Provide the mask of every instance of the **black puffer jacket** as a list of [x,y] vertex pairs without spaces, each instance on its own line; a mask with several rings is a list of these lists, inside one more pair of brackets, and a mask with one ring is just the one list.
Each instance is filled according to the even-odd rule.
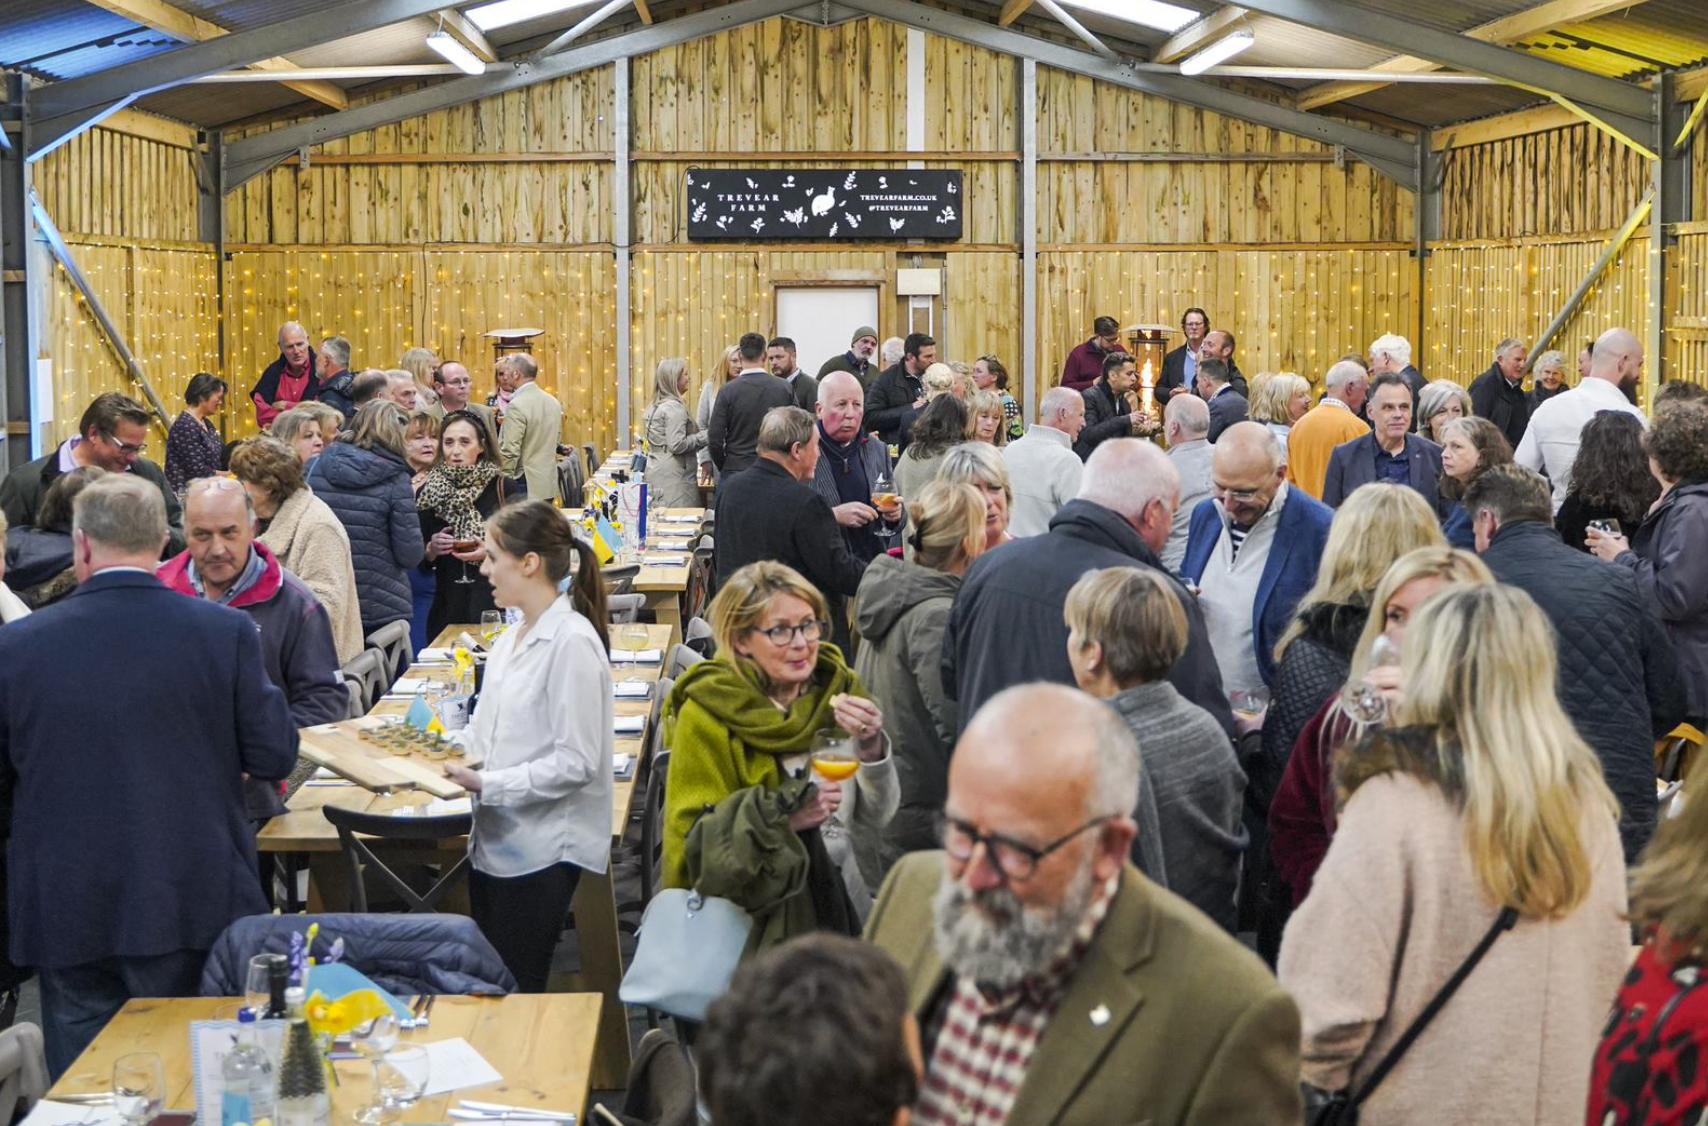
[[369,634],[393,621],[410,619],[413,605],[407,570],[422,561],[425,545],[411,487],[411,473],[405,461],[385,448],[362,449],[343,441],[328,446],[311,464],[306,481],[316,496],[331,508],[348,534],[364,633]]
[[1547,525],[1532,522],[1506,525],[1498,530],[1482,557],[1498,580],[1528,592],[1552,622],[1557,640],[1560,700],[1565,711],[1600,759],[1607,781],[1622,806],[1620,830],[1627,863],[1633,863],[1653,832],[1656,812],[1653,740],[1676,725],[1686,711],[1675,651],[1653,608],[1646,604],[1629,570],[1574,551]]
[[1293,747],[1305,726],[1326,700],[1342,688],[1350,674],[1350,661],[1368,614],[1368,605],[1361,603],[1318,603],[1299,611],[1305,631],[1289,645],[1278,664],[1270,702],[1262,730],[1261,752],[1257,759],[1245,764],[1248,775],[1248,804],[1260,804],[1265,816]]

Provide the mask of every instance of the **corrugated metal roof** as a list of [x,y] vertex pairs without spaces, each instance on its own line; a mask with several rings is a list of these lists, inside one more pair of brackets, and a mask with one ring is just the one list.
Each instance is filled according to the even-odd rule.
[[75,77],[156,54],[173,46],[172,41],[131,21],[79,0],[7,0],[0,21],[0,66],[22,70],[37,76],[58,79]]

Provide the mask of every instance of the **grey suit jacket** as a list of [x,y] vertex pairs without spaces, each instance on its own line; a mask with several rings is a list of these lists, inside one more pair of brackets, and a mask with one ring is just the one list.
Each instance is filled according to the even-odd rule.
[[[1324,503],[1337,508],[1353,490],[1376,480],[1375,457],[1377,446],[1373,432],[1337,446],[1331,453],[1322,498]],[[1409,458],[1409,486],[1421,494],[1440,519],[1452,503],[1441,497],[1438,484],[1442,472],[1441,449],[1437,444],[1417,434],[1407,434],[1406,443]]]
[[[1284,1126],[1300,1121],[1299,1069],[1300,1027],[1297,1007],[1258,958],[1182,899],[1158,887],[1130,866],[1122,872],[1116,897],[1035,1050],[1007,1120],[1008,1126]],[[904,856],[890,872],[866,925],[866,937],[898,960],[907,978],[912,1011],[927,1027],[939,997],[954,982],[932,939],[932,901],[944,871],[942,852],[918,852]]]

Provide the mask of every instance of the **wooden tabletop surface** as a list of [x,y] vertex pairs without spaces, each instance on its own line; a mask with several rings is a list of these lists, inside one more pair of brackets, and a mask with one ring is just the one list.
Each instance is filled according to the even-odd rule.
[[[270,820],[257,837],[260,851],[338,851],[337,832],[320,810],[330,804],[365,812],[382,813],[428,803],[430,795],[411,790],[382,795],[340,780],[315,780],[292,795],[285,813]],[[619,838],[627,822],[635,790],[632,773],[630,778],[616,780],[613,790],[613,834]],[[662,664],[614,664],[613,681],[637,681],[656,685],[664,670]],[[617,716],[649,715],[654,701],[650,698],[615,701],[614,709]],[[479,625],[451,624],[434,640],[433,647],[449,647],[462,631],[478,637]],[[651,732],[638,735],[618,735],[615,740],[615,752],[640,754]],[[669,647],[670,626],[648,625],[647,647],[664,651]],[[447,680],[456,674],[448,667],[415,665],[405,675]],[[405,700],[382,700],[370,714],[378,716],[403,715],[410,703]]]
[[[399,1044],[435,1042],[460,1037],[466,1039],[502,1076],[502,1082],[423,1099],[401,1116],[404,1123],[445,1123],[450,1108],[468,1098],[585,1116],[602,997],[595,993],[550,993],[484,997],[440,996],[431,1010],[429,1027],[401,1031]],[[191,1020],[217,1019],[243,1002],[230,998],[130,1000],[52,1088],[48,1097],[111,1092],[113,1063],[128,1052],[149,1051],[161,1056],[167,1080],[165,1107],[169,1110],[194,1110],[195,1100],[188,1027]],[[331,1091],[333,1121],[345,1122],[372,1097],[368,1062],[355,1059],[334,1062],[340,1085]]]

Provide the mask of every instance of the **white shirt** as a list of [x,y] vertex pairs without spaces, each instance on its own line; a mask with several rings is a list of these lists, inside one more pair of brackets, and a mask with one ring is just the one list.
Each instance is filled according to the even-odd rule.
[[8,623],[21,619],[30,615],[31,611],[25,603],[6,587],[4,583],[0,581],[0,623]]
[[1033,424],[1023,437],[1002,448],[1013,494],[1008,532],[1015,538],[1046,534],[1051,519],[1067,501],[1078,495],[1084,462],[1073,452],[1071,440],[1065,432],[1040,424]]
[[609,656],[591,624],[560,595],[518,643],[519,627],[504,632],[488,661],[482,692],[471,725],[469,760],[481,763],[482,790],[476,797],[470,848],[475,869],[500,878],[527,875],[565,860],[593,873],[607,870],[611,848],[614,741],[614,708]]
[[1562,506],[1570,487],[1571,473],[1579,447],[1582,428],[1601,410],[1615,410],[1627,412],[1646,422],[1642,411],[1630,403],[1614,383],[1600,378],[1585,378],[1577,387],[1559,394],[1541,404],[1531,416],[1525,433],[1514,455],[1518,464],[1546,474],[1552,485],[1554,512]]

